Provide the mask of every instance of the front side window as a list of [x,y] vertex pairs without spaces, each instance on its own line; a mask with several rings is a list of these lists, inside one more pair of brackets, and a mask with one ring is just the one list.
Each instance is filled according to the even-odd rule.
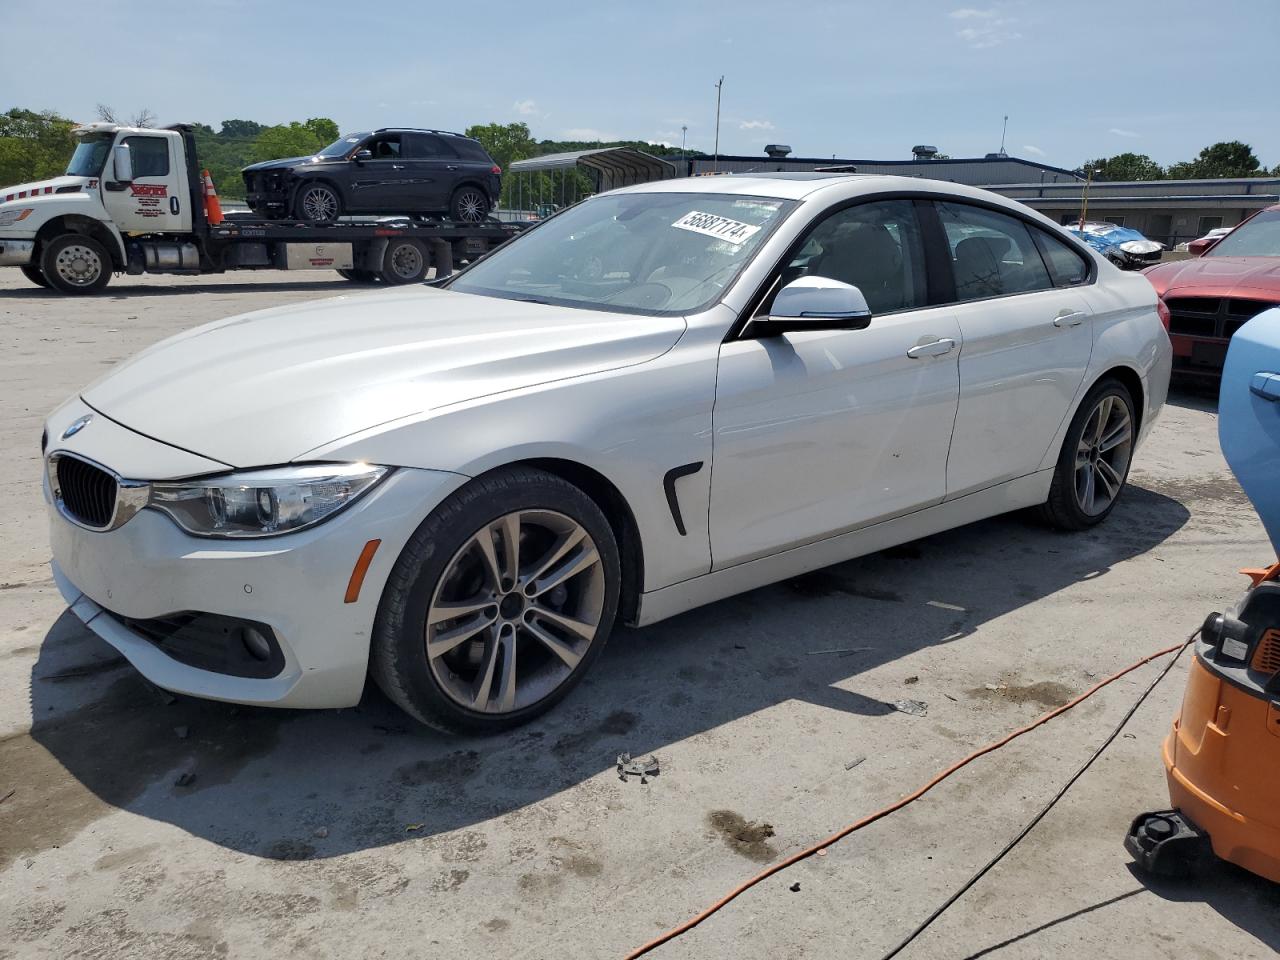
[[1053,284],[1028,227],[1017,218],[983,208],[955,202],[937,202],[936,208],[943,225],[951,256],[957,301],[965,301],[1052,288]]
[[665,193],[603,194],[570,208],[511,241],[460,274],[445,286],[457,292],[618,312],[656,315],[700,312],[715,303],[795,204],[781,199],[691,192]]
[[858,204],[833,213],[817,225],[804,241],[799,251],[784,268],[781,283],[785,284],[803,276],[820,276],[857,286],[875,315],[924,306],[927,298],[923,247],[913,205],[910,200],[887,200]]
[[99,177],[103,171],[114,137],[113,133],[82,137],[77,145],[65,171],[67,176],[92,177]]
[[1258,214],[1225,236],[1207,252],[1205,256],[1280,256],[1280,210],[1268,210]]
[[130,136],[123,141],[129,148],[134,178],[167,176],[169,172],[169,155],[168,142],[165,138],[144,136]]

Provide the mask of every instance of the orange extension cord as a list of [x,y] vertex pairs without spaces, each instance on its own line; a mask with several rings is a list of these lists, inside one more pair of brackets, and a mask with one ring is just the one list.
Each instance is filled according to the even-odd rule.
[[975,751],[944,770],[913,792],[893,803],[848,825],[827,838],[772,865],[745,881],[699,913],[626,955],[625,960],[633,960],[682,935],[713,915],[746,891],[770,877],[832,845],[853,833],[907,806],[958,771],[984,755],[995,751],[1053,719],[1069,711],[1108,685],[1159,658],[1182,651],[1194,638],[1189,639],[1151,654],[1104,679],[1071,701],[1043,715],[1031,723]]

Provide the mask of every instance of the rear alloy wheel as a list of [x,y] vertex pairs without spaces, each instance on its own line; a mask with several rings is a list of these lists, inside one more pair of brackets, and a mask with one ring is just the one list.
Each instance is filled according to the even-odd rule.
[[494,732],[526,721],[551,707],[575,685],[606,642],[616,614],[620,580],[618,550],[608,522],[590,497],[557,476],[526,468],[511,468],[472,482],[448,499],[422,524],[402,553],[384,591],[376,624],[372,668],[375,679],[392,700],[424,723],[453,732]]
[[294,202],[294,213],[298,219],[313,223],[330,223],[337,220],[341,214],[341,200],[335,189],[324,183],[314,183],[305,185],[299,189]]
[[490,200],[481,189],[473,186],[465,186],[456,190],[453,196],[450,208],[450,213],[453,220],[461,222],[476,223],[483,221],[488,215],[490,207]]
[[61,235],[45,245],[41,257],[40,270],[51,288],[63,293],[80,294],[96,293],[107,285],[111,277],[113,266],[107,251],[99,242],[90,237],[74,233]]
[[409,239],[393,240],[388,245],[384,256],[382,278],[389,284],[405,284],[423,281],[429,268],[429,263],[425,248],[420,241]]
[[1126,483],[1132,456],[1135,434],[1134,402],[1127,388],[1116,380],[1107,379],[1096,385],[1081,405],[1067,432],[1057,465],[1048,500],[1043,509],[1048,521],[1063,529],[1081,530],[1101,522],[1113,509]]
[[20,268],[22,273],[29,281],[38,286],[46,288],[50,288],[50,283],[38,266],[32,265],[27,265]]

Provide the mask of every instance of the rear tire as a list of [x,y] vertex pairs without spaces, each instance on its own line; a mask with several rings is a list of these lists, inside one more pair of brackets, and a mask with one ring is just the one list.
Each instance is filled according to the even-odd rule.
[[1041,508],[1042,518],[1057,528],[1069,531],[1083,530],[1098,524],[1108,516],[1121,496],[1128,476],[1136,433],[1135,403],[1128,389],[1118,380],[1107,378],[1096,383],[1081,403],[1067,431],[1056,467],[1048,499]]
[[385,283],[398,285],[419,282],[424,280],[430,266],[430,261],[424,244],[414,239],[393,239],[388,244],[384,257],[381,278]]
[[29,281],[38,286],[45,288],[50,288],[50,283],[39,267],[34,265],[27,265],[20,268],[22,273]]
[[45,244],[41,257],[40,269],[50,288],[62,293],[79,295],[97,293],[108,285],[113,271],[113,263],[104,246],[91,237],[80,234],[71,233],[62,235]]
[[471,185],[465,185],[455,190],[450,205],[450,216],[454,221],[468,223],[478,223],[482,221],[488,216],[491,206],[489,198],[481,188]]
[[297,219],[310,223],[324,224],[336,221],[342,215],[342,202],[337,190],[328,184],[321,182],[303,183],[296,192],[293,204],[294,215]]
[[375,622],[371,654],[371,674],[389,698],[422,723],[447,732],[492,733],[522,724],[551,708],[575,686],[603,649],[616,617],[621,580],[618,550],[609,522],[593,500],[563,478],[535,469],[514,466],[474,480],[450,496],[419,526],[399,556],[384,589]]

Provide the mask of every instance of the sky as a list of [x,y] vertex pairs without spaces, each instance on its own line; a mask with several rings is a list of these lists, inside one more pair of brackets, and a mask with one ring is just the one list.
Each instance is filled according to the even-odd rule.
[[1280,0],[1151,0],[1147,2],[1010,0],[879,0],[875,2],[636,0],[629,2],[476,2],[360,3],[353,0],[199,0],[195,3],[59,0],[53,22],[46,1],[0,0],[6,45],[0,60],[0,108],[50,109],[80,121],[92,120],[99,101],[126,115],[148,107],[163,123],[192,120],[215,126],[228,117],[276,123],[327,115],[346,132],[392,125],[461,130],[474,123],[524,121],[537,139],[639,139],[681,145],[712,152],[715,134],[716,80],[723,75],[720,153],[756,155],[769,143],[789,144],[795,156],[907,160],[914,144],[929,144],[954,157],[979,156],[1000,147],[1002,118],[1008,114],[1007,153],[1073,169],[1088,159],[1134,150],[1165,164],[1192,158],[1205,144],[1237,138],[1251,144],[1267,168],[1280,164],[1280,106],[1274,69],[1280,26]]

